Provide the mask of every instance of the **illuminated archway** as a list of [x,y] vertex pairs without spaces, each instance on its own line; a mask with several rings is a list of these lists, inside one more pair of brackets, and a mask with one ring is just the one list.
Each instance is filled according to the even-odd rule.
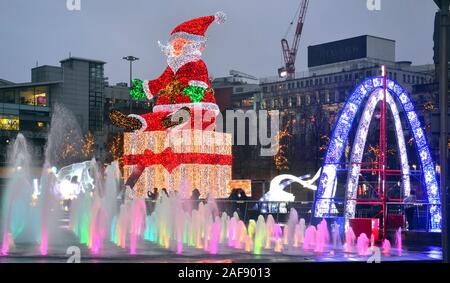
[[[347,190],[346,195],[345,216],[347,220],[355,217],[355,212],[358,182],[361,169],[361,165],[368,132],[376,105],[383,99],[383,92],[381,89],[373,92],[368,99],[360,120],[359,123],[350,157],[350,167],[346,186]],[[391,94],[387,91],[386,96],[386,101],[390,108],[393,116],[400,160],[403,191],[405,196],[409,196],[410,192],[410,182],[408,158],[406,152],[406,146],[402,128],[402,126],[397,106]]]
[[[376,91],[383,89],[383,78],[379,76],[367,79],[355,88],[355,89],[348,98],[337,121],[326,152],[319,181],[314,210],[314,217],[325,217],[330,216],[335,213],[334,198],[336,191],[336,175],[346,143],[349,132],[353,124],[356,115],[366,98]],[[422,173],[429,205],[430,225],[432,231],[441,231],[441,219],[440,196],[434,163],[431,156],[425,134],[422,128],[416,112],[407,92],[397,83],[391,80],[387,80],[387,89],[389,93],[399,101],[409,125],[409,129],[412,133],[421,165]],[[346,211],[351,211],[352,203],[347,203]],[[403,167],[405,163],[402,162],[402,176],[404,177],[406,168]],[[406,157],[406,152],[400,154],[404,161]],[[405,192],[409,192],[409,188],[405,188]],[[398,133],[397,129],[398,125],[396,123],[396,132]]]

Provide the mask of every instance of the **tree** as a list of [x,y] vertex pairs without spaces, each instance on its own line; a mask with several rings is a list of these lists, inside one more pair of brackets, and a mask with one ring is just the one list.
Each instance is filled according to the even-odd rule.
[[90,159],[93,157],[95,140],[94,136],[89,132],[87,132],[84,136],[82,146],[82,153],[85,158]]
[[291,150],[291,146],[293,138],[292,131],[293,120],[289,119],[282,131],[281,130],[277,136],[278,144],[278,149],[277,153],[274,157],[275,165],[277,170],[281,171],[282,170],[289,170],[291,166],[290,163]]

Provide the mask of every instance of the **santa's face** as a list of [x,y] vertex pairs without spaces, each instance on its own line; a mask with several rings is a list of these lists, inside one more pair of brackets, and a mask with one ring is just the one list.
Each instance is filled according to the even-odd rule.
[[200,57],[205,47],[205,42],[201,41],[193,41],[183,38],[175,38],[168,43],[168,45],[163,45],[158,42],[164,54],[170,58],[179,58],[185,56],[195,56]]
[[174,42],[171,43],[172,47],[172,54],[174,57],[178,57],[182,55],[184,47],[192,43],[193,42],[183,38],[178,38],[172,41]]

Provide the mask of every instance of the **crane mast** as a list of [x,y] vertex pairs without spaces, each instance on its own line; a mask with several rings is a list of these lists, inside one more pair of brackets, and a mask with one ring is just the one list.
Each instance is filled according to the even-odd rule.
[[291,47],[290,47],[287,39],[283,38],[281,41],[283,55],[285,66],[278,70],[280,77],[284,77],[287,79],[291,79],[295,78],[295,63],[299,44],[304,24],[306,15],[307,7],[308,9],[309,0],[302,0],[296,28],[294,38]]

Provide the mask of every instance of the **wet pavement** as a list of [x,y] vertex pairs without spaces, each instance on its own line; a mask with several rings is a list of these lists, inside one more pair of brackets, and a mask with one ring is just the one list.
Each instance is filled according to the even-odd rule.
[[[18,245],[10,251],[7,256],[0,256],[0,263],[66,263],[71,255],[66,254],[67,249],[72,246],[80,248],[80,261],[86,263],[109,262],[160,263],[169,263],[225,262],[248,263],[271,263],[294,262],[366,262],[370,256],[360,256],[355,253],[344,253],[342,249],[332,251],[328,250],[322,253],[316,253],[312,251],[303,251],[299,248],[294,248],[290,251],[285,251],[278,253],[271,250],[263,250],[260,255],[255,255],[243,250],[231,248],[225,245],[221,246],[217,255],[211,255],[203,250],[190,247],[184,249],[181,255],[177,254],[174,249],[166,249],[160,246],[146,241],[142,241],[138,244],[138,248],[135,255],[130,255],[128,250],[119,247],[110,242],[105,243],[100,254],[96,255],[91,252],[85,245],[77,243],[76,239],[72,236],[68,235],[64,240],[65,243],[61,243],[49,246],[47,256],[40,256],[38,245]],[[440,247],[429,246],[415,247],[404,247],[400,255],[396,249],[391,250],[391,255],[387,256],[381,254],[380,262],[417,261],[441,261],[442,255]]]

